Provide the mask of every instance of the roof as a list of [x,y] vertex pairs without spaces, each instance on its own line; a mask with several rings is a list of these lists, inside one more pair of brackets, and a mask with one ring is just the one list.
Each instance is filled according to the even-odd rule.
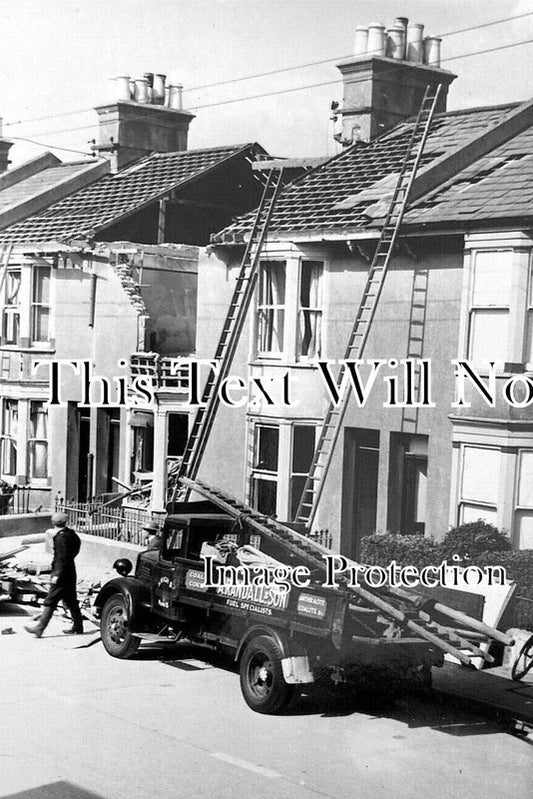
[[24,244],[29,242],[43,243],[67,239],[74,236],[92,237],[98,231],[138,210],[143,206],[167,195],[180,186],[191,181],[237,156],[246,156],[259,145],[252,144],[236,145],[168,153],[154,153],[117,173],[105,175],[90,185],[51,205],[47,209],[5,229],[0,232],[0,243]]
[[[318,233],[325,235],[344,234],[378,226],[387,206],[377,204],[389,195],[394,186],[394,177],[399,171],[415,120],[408,120],[369,144],[358,143],[283,189],[277,200],[269,227],[269,234],[281,238],[290,233]],[[403,221],[407,224],[438,223],[469,219],[477,220],[528,215],[533,216],[533,129],[528,129],[506,142],[458,173],[449,181],[413,205]],[[515,111],[519,104],[513,104],[441,113],[434,117],[418,171],[461,147],[493,126],[499,124]],[[252,215],[248,214],[213,237],[213,243],[233,243],[241,241],[251,226]]]
[[2,173],[0,177],[0,229],[8,227],[47,208],[52,202],[56,202],[94,181],[109,171],[109,162],[104,159],[86,159],[82,161],[63,163],[49,151],[39,156]]

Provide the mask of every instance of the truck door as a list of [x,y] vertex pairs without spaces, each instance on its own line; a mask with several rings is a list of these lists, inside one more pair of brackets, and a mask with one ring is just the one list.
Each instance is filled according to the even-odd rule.
[[152,609],[155,613],[175,619],[181,615],[178,603],[180,588],[183,581],[184,566],[180,561],[186,536],[186,525],[174,526],[166,530],[161,545],[160,556],[154,571],[154,578],[152,586]]

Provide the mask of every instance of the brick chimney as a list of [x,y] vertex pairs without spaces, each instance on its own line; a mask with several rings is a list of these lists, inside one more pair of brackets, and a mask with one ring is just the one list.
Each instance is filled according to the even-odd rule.
[[2,132],[2,120],[0,117],[0,173],[7,171],[8,167],[11,162],[9,159],[9,149],[13,146],[13,142],[11,142],[3,138]]
[[382,23],[356,26],[354,56],[336,64],[343,77],[343,102],[332,104],[333,120],[341,122],[341,128],[334,137],[346,147],[357,140],[370,141],[404,119],[417,114],[427,85],[443,84],[436,111],[445,111],[449,86],[457,75],[440,68],[440,38],[432,36],[423,37],[423,24],[409,24],[406,18],[400,17],[386,30]]
[[189,124],[195,116],[181,107],[181,86],[175,85],[165,86],[165,75],[146,73],[144,77],[132,81],[129,76],[124,75],[111,80],[114,97],[112,102],[96,107],[99,120],[99,138],[92,148],[100,154],[111,153],[112,171],[118,171],[135,161],[153,152],[173,152],[187,149]]

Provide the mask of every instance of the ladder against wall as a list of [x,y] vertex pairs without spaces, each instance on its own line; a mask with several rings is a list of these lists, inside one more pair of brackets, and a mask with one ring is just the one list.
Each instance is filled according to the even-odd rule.
[[[440,84],[435,87],[427,87],[410,137],[392,197],[369,270],[366,283],[344,355],[343,360],[358,359],[362,357],[374,317],[399,231],[409,199],[409,193],[415,178],[441,90]],[[294,521],[304,524],[309,530],[312,526],[320,500],[333,453],[347,408],[350,396],[349,390],[345,390],[339,402],[329,404],[318,436],[318,440]],[[345,368],[341,364],[336,381],[339,394],[345,377]]]
[[174,500],[179,484],[179,479],[184,476],[194,478],[197,474],[220,402],[219,389],[222,381],[228,376],[257,281],[259,259],[277,197],[282,186],[284,170],[282,166],[269,170],[262,197],[256,212],[252,229],[242,260],[230,305],[225,318],[214,356],[217,368],[211,370],[204,387],[201,402],[196,413],[175,482],[173,494]]

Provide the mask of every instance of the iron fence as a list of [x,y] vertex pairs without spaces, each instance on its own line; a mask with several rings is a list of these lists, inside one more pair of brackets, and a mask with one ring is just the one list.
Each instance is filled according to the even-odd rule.
[[11,486],[9,493],[0,494],[0,515],[8,514],[13,515],[30,513],[30,498],[31,486]]
[[55,503],[55,511],[66,513],[68,517],[68,524],[79,532],[101,537],[111,540],[143,545],[146,543],[147,534],[141,529],[150,521],[162,522],[164,514],[158,515],[146,510],[131,508],[105,506],[100,502],[78,502],[58,498]]

